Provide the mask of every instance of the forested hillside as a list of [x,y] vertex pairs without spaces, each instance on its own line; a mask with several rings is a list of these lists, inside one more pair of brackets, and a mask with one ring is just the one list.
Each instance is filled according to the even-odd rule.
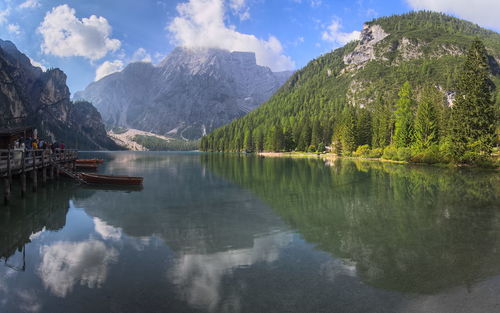
[[[458,134],[452,131],[452,113],[457,94],[464,96],[466,85],[465,76],[471,74],[480,76],[482,81],[477,87],[489,97],[482,107],[490,107],[496,110],[485,114],[477,125],[486,129],[489,139],[474,143],[479,138],[461,138],[482,157],[493,147],[494,132],[495,122],[500,100],[499,90],[494,87],[500,83],[500,34],[482,28],[472,23],[438,13],[426,12],[413,12],[407,14],[376,19],[366,24],[360,39],[310,62],[305,68],[296,72],[272,98],[258,109],[203,138],[200,149],[207,151],[323,151],[328,145],[336,152],[349,155],[353,153],[380,157],[385,151],[388,158],[408,160],[420,153],[420,159],[444,159],[464,162],[473,161],[478,155],[464,158],[453,157],[453,151],[445,151],[455,144],[452,138]],[[469,74],[465,68],[468,52],[472,62],[481,70]],[[426,123],[433,124],[431,134]],[[476,148],[484,143],[489,147]],[[401,129],[406,129],[407,134],[401,134]]]

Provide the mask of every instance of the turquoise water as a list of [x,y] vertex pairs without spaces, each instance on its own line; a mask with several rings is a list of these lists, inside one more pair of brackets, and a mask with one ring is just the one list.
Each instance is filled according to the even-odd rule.
[[[15,197],[10,206],[0,206],[0,312],[444,312],[500,312],[500,177],[496,172],[469,169],[457,170],[366,162],[341,161],[329,162],[313,159],[275,159],[221,154],[115,152],[111,153],[87,153],[82,156],[105,158],[101,173],[145,176],[144,188],[123,190],[82,187],[65,178],[53,181],[23,199]],[[14,195],[18,191],[14,181]]]

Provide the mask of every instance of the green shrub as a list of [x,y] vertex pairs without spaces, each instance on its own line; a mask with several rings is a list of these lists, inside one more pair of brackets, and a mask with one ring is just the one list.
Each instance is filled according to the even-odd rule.
[[443,162],[443,158],[441,156],[439,146],[435,145],[428,148],[413,155],[411,159],[412,162],[420,163],[433,164]]
[[320,143],[318,146],[317,152],[324,152],[326,151],[326,147],[324,143]]
[[382,157],[383,153],[383,149],[381,148],[375,148],[377,149],[372,149],[369,153],[368,157],[373,158],[378,158]]
[[396,147],[391,145],[386,147],[385,147],[383,151],[382,158],[385,159],[393,160],[397,160],[398,155],[398,151]]
[[370,149],[368,145],[360,145],[362,146],[358,146],[357,150],[353,153],[353,156],[358,157],[368,157],[369,153],[370,153]]
[[313,153],[317,151],[317,150],[316,146],[312,144],[312,145],[309,146],[307,151],[311,153]]
[[405,147],[397,149],[397,160],[402,161],[410,161],[412,157],[413,153],[412,154],[412,149],[408,147]]

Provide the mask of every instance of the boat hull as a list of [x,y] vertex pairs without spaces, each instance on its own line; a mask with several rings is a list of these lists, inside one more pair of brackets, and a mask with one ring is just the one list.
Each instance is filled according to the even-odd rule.
[[142,185],[143,181],[142,177],[118,176],[105,175],[97,174],[81,173],[80,176],[84,181],[90,184],[116,185],[124,185],[133,186]]

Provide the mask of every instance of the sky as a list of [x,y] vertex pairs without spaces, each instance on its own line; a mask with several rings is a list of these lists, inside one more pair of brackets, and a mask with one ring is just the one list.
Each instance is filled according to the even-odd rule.
[[301,68],[313,59],[358,38],[364,22],[380,17],[423,9],[442,12],[471,21],[491,30],[500,31],[500,0],[287,0],[51,0],[0,0],[0,39],[11,41],[32,60],[32,64],[44,68],[60,68],[68,75],[68,87],[72,93],[85,88],[89,83],[122,69],[129,63],[139,61],[157,64],[177,46],[219,48],[234,51],[255,51],[258,65],[269,66],[273,71],[294,70]]

